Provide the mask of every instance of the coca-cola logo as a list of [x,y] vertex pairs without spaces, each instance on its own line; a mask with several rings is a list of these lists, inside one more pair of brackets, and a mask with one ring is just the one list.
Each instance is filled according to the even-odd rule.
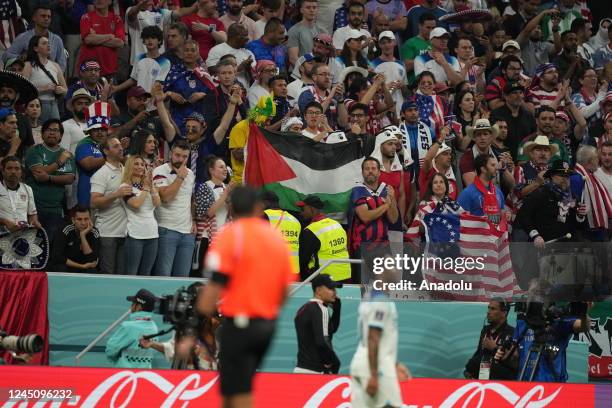
[[[347,377],[340,377],[328,382],[318,389],[304,405],[304,408],[319,408],[329,395],[337,388],[341,386],[344,386],[341,393],[342,400],[350,399],[351,393],[351,380]],[[352,406],[350,402],[343,402],[335,408],[349,408]],[[327,407],[330,405],[324,405]]]
[[[536,385],[524,395],[521,397],[511,389],[500,383],[489,383],[471,382],[464,385],[448,396],[439,408],[455,408],[457,403],[466,397],[463,403],[463,407],[479,408],[484,406],[486,391],[490,390],[496,393],[510,403],[516,408],[523,408],[527,407],[532,408],[544,407],[551,403],[559,393],[563,387],[561,386],[550,396],[543,398],[545,390],[543,385]],[[477,402],[471,402],[474,398],[478,398]],[[536,400],[532,401],[533,396]]]
[[[123,408],[128,407],[138,388],[138,380],[145,380],[159,388],[167,396],[159,408],[169,408],[175,406],[176,401],[187,402],[197,399],[210,390],[217,380],[219,376],[216,376],[200,387],[201,376],[197,373],[190,374],[186,377],[176,386],[168,380],[154,372],[148,371],[137,372],[127,371],[121,371],[108,378],[96,387],[88,396],[80,406],[83,408],[93,408],[115,385],[116,387],[112,396],[110,408]],[[179,406],[186,406],[186,403]],[[128,387],[127,391],[123,391]]]

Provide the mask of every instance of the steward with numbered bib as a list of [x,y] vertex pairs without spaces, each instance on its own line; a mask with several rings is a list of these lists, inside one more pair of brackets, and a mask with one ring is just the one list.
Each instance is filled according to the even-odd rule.
[[[324,206],[323,201],[317,196],[311,195],[295,204],[302,209],[302,216],[311,223],[302,231],[299,240],[299,262],[301,279],[304,280],[328,260],[349,258],[347,234],[340,223],[325,216],[321,211]],[[321,272],[327,274],[335,281],[343,281],[351,278],[351,269],[349,263],[333,263]]]
[[266,207],[264,218],[267,218],[274,229],[280,231],[283,236],[289,245],[291,250],[291,255],[292,271],[297,274],[299,271],[299,238],[301,231],[301,225],[298,219],[288,212],[279,208],[279,197],[273,192],[265,192],[263,195],[263,200]]

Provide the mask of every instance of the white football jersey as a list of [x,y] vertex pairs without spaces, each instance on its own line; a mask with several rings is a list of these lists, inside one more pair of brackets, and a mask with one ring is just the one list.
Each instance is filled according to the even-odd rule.
[[398,341],[398,316],[395,303],[390,301],[362,301],[359,307],[358,314],[358,324],[359,342],[354,356],[351,363],[350,372],[352,376],[366,378],[370,377],[370,371],[368,357],[368,334],[370,327],[382,330],[381,335],[378,352],[378,364],[379,376],[390,378],[397,378],[396,368]]

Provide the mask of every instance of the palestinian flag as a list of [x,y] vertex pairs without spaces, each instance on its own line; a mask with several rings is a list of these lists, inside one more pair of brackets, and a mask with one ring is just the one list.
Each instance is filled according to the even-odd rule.
[[268,131],[251,123],[248,140],[244,179],[247,185],[273,191],[279,196],[281,208],[288,210],[299,210],[294,204],[310,194],[317,194],[325,203],[324,211],[328,214],[347,212],[351,189],[362,180],[361,165],[363,158],[359,141],[350,141],[333,144],[315,142],[307,137],[291,133]]

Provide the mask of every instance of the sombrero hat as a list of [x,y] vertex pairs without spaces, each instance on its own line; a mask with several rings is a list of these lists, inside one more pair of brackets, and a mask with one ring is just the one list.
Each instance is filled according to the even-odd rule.
[[461,23],[466,21],[481,22],[493,20],[493,16],[489,10],[485,9],[469,9],[461,11],[455,13],[444,15],[438,19],[447,23]]
[[38,97],[38,92],[35,86],[27,79],[21,75],[15,72],[3,70],[0,70],[0,87],[4,86],[12,88],[19,94],[19,99],[15,102],[24,104]]

